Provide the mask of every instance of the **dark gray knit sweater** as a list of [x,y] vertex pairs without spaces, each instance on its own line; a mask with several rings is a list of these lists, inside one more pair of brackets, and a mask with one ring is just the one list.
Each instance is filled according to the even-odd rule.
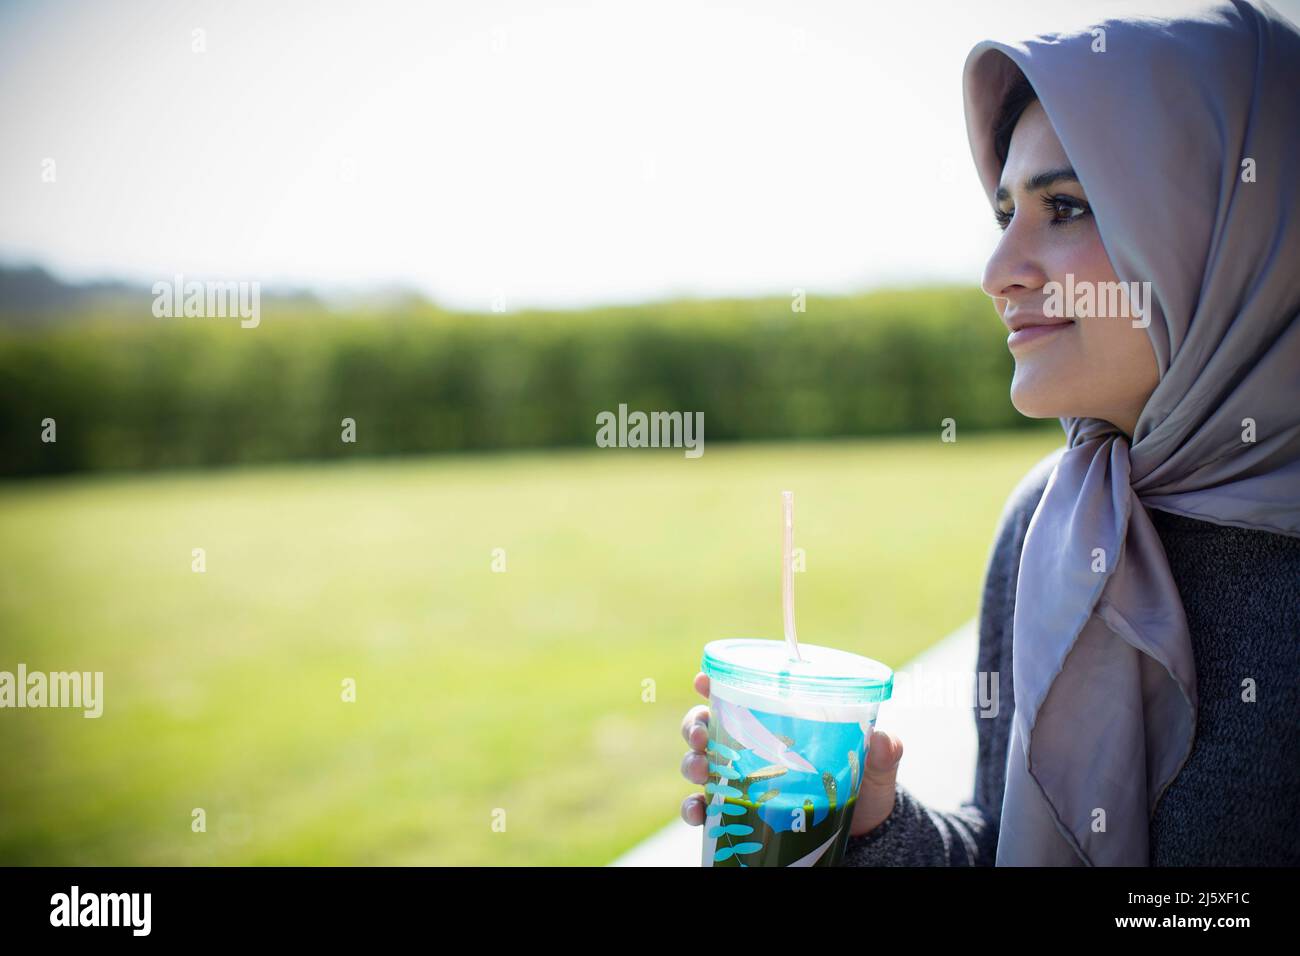
[[[1150,864],[1157,866],[1203,866],[1300,865],[1300,537],[1229,527],[1147,509],[1163,543],[1185,610],[1193,645],[1198,695],[1196,734],[1190,757],[1158,802],[1150,827]],[[972,799],[953,812],[932,810],[898,784],[894,811],[875,830],[849,841],[842,866],[973,866],[994,864],[1004,787],[1007,746],[1014,707],[1012,679],[1012,625],[1019,559],[1026,530],[1060,450],[1040,461],[1014,490],[999,521],[980,605],[978,671],[998,674],[1001,705],[991,719],[977,716],[978,758]],[[1253,680],[1255,702],[1242,701],[1247,679]]]

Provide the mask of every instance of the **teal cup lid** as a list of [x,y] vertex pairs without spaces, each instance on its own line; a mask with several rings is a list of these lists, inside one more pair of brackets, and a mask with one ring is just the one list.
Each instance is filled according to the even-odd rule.
[[713,680],[741,688],[782,697],[804,697],[841,703],[868,703],[886,700],[892,695],[893,670],[881,662],[856,654],[816,645],[799,643],[801,661],[791,660],[786,641],[748,638],[733,638],[711,641],[705,645],[701,669]]

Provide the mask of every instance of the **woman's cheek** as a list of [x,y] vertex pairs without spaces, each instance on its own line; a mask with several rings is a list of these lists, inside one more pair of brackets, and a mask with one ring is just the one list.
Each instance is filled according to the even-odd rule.
[[1127,415],[1136,416],[1158,382],[1158,369],[1149,337],[1144,329],[1133,327],[1127,316],[1093,318],[1086,323],[1084,332],[1088,334],[1086,356],[1087,365],[1096,384],[1097,399],[1103,404]]

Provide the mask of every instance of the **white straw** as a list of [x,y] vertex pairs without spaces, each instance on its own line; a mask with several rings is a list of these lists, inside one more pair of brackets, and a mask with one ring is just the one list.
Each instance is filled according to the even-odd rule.
[[792,571],[793,549],[793,492],[783,491],[784,528],[783,535],[782,597],[784,618],[784,631],[791,661],[802,661],[797,640],[794,618]]

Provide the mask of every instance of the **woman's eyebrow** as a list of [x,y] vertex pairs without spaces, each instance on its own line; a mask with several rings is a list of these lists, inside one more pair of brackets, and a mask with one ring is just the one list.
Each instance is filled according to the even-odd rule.
[[[1070,167],[1062,167],[1037,173],[1024,181],[1022,191],[1029,192],[1039,189],[1045,188],[1058,182],[1080,182],[1074,169]],[[995,195],[996,201],[1001,202],[1010,198],[1010,194],[1004,186],[999,186]]]

